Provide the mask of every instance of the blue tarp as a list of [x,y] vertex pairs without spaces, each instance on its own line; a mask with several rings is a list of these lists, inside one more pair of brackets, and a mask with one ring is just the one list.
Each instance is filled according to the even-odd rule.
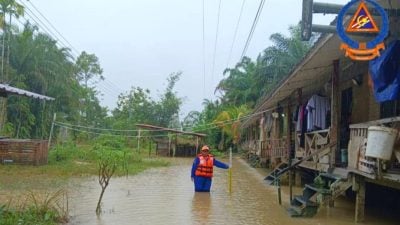
[[371,78],[373,82],[373,89],[375,98],[378,102],[382,102],[391,100],[395,100],[400,98],[400,40],[397,40],[390,43],[387,47],[382,53],[381,56],[369,62],[369,71]]

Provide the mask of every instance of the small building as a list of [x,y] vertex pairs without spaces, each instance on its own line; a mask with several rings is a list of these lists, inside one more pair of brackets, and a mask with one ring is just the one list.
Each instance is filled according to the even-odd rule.
[[190,132],[182,131],[174,129],[145,124],[138,124],[135,126],[139,127],[139,139],[140,137],[141,131],[149,130],[150,131],[158,131],[158,134],[161,132],[165,135],[149,135],[156,144],[156,154],[161,156],[178,157],[192,157],[196,156],[199,152],[199,148],[203,143],[203,138],[206,137],[206,134]]
[[[0,163],[16,164],[39,165],[47,164],[48,160],[48,140],[17,139],[10,139],[6,137],[0,137]],[[0,97],[6,98],[10,95],[15,95],[24,96],[36,99],[43,100],[54,100],[54,98],[49,97],[17,88],[10,86],[6,84],[0,84]]]

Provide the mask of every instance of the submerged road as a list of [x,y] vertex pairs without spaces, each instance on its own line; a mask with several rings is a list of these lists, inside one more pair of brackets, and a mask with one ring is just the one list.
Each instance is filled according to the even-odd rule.
[[[103,213],[98,218],[95,213],[96,206],[100,191],[100,187],[96,177],[75,181],[70,194],[69,208],[72,216],[70,224],[119,225],[131,224],[146,225],[167,225],[180,224],[185,225],[216,224],[277,225],[308,225],[339,225],[354,224],[354,203],[343,198],[335,202],[335,208],[328,208],[322,207],[316,216],[312,218],[290,218],[286,212],[289,197],[287,188],[283,188],[282,207],[278,204],[276,187],[267,185],[263,181],[264,175],[257,170],[248,166],[242,159],[233,159],[232,193],[228,194],[228,175],[227,170],[215,168],[215,175],[210,193],[194,193],[193,184],[190,179],[190,172],[192,159],[175,158],[169,167],[151,169],[135,176],[112,178],[103,198]],[[385,218],[372,217],[367,217],[367,224],[397,224]],[[300,193],[301,189],[297,188],[294,193]]]

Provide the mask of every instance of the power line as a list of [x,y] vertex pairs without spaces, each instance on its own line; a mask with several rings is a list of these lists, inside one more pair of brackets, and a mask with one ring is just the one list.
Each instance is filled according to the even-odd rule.
[[[200,131],[206,131],[211,129],[220,128],[220,126],[222,126],[232,124],[238,121],[242,121],[259,115],[269,111],[274,110],[270,108],[268,109],[241,117],[233,119],[226,120],[220,121],[218,122],[218,126],[215,122],[199,125],[203,128],[201,129],[190,129],[197,132]],[[96,130],[114,132],[135,132],[140,130],[123,130],[104,128],[90,127],[79,125],[75,125],[56,121],[55,124],[59,125],[57,126],[74,127],[83,128],[87,130]],[[182,127],[185,128],[195,128],[192,126],[185,126],[187,127]],[[172,128],[175,129],[180,129],[181,127],[177,128]],[[161,131],[156,131],[159,132]]]
[[[84,128],[90,130],[108,131],[115,132],[136,132],[140,130],[126,130],[112,129],[104,128],[90,127],[79,125],[75,125],[67,123],[66,123],[55,121],[55,125],[56,124],[64,126],[73,127]],[[149,130],[149,132],[161,132],[158,130]]]
[[[86,130],[79,129],[62,125],[54,123],[54,125],[67,129],[76,131],[86,133],[101,135],[118,137],[119,136],[125,137],[138,138],[142,138],[159,137],[166,137],[169,135],[153,135],[141,136],[143,135],[138,136],[126,135],[116,134],[104,133],[94,132]],[[178,135],[184,135],[182,134],[175,134]]]
[[255,29],[259,19],[261,13],[265,2],[265,0],[261,0],[255,17],[247,39],[243,50],[241,55],[240,60],[243,58],[246,53],[251,40]]
[[[60,47],[64,47],[70,49],[70,48],[66,46],[64,42],[60,41],[61,40],[57,37],[55,35],[44,23],[40,20],[38,18],[35,14],[30,11],[32,13],[25,13],[30,17],[28,18],[32,19],[41,30],[50,37],[51,37],[58,41]],[[105,84],[101,82],[99,82],[97,87],[103,92],[106,94],[117,97],[120,94],[117,89],[113,88],[108,88],[110,87],[105,86]],[[25,24],[18,18],[16,20],[24,26]],[[25,23],[30,21],[30,20],[24,17],[25,21]],[[72,56],[76,58],[76,55]],[[37,18],[38,20],[34,19]],[[38,19],[40,22],[39,24]],[[70,53],[74,54],[71,52],[70,52]]]
[[238,19],[235,30],[233,40],[231,45],[229,54],[227,63],[226,67],[227,69],[230,62],[233,49],[236,39],[239,25],[241,20],[242,15],[245,3],[246,0],[243,0],[242,3],[239,16]]
[[100,88],[106,93],[104,94],[109,94],[109,95],[117,97],[120,93],[114,89],[112,89],[108,87],[102,82],[101,81],[97,83],[97,85],[98,83],[97,88],[101,89]]
[[213,58],[212,72],[211,77],[212,85],[214,81],[215,64],[216,58],[217,43],[218,41],[219,26],[220,18],[221,6],[222,0],[219,0],[218,12],[217,19],[216,31],[214,47]]
[[105,78],[103,81],[111,88],[115,89],[119,92],[123,92],[123,90],[118,86],[109,80]]
[[203,0],[202,3],[202,41],[203,47],[202,51],[203,55],[203,98],[205,98],[206,79],[206,66],[205,45],[205,0]]
[[[32,2],[28,0],[28,1],[30,4],[47,22],[55,31],[65,42],[66,40],[66,42],[71,48],[73,50],[79,55],[79,51],[77,51],[71,43],[59,32],[56,28],[41,12]],[[27,7],[22,1],[21,3],[26,7]]]
[[[41,27],[44,32],[45,33],[49,36],[54,38],[61,46],[62,47],[68,48],[64,42],[57,38],[53,32],[36,16],[28,7],[25,7],[25,14],[31,18],[36,24],[36,26]],[[27,22],[29,20],[25,18]]]
[[[38,27],[40,27],[50,36],[56,39],[63,47],[68,48],[76,52],[75,53],[73,57],[77,58],[75,57],[80,54],[77,50],[56,28],[36,6],[31,2],[30,3],[34,9],[38,12],[56,33],[71,47],[68,47],[64,42],[60,40],[54,32],[33,12],[25,3],[21,2],[24,6],[31,13],[27,13],[28,16],[36,23]],[[118,96],[121,91],[122,93],[121,89],[110,81],[104,81],[110,84],[107,88],[104,84],[99,84],[103,86],[102,90],[109,94],[110,92],[114,94],[110,94]]]

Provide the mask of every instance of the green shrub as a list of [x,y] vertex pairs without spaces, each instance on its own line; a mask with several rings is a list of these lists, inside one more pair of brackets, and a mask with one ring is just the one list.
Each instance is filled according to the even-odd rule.
[[112,136],[114,137],[102,135],[95,139],[95,143],[100,145],[103,146],[109,147],[117,149],[122,149],[126,147],[125,141],[124,137],[118,137]]
[[70,149],[66,147],[61,145],[57,145],[59,146],[56,146],[52,149],[50,150],[49,155],[49,160],[50,162],[54,162],[67,161],[71,159],[72,157],[71,152],[74,150],[68,150]]
[[217,150],[211,150],[210,153],[211,154],[215,156],[216,157],[220,157],[224,156],[224,153]]

